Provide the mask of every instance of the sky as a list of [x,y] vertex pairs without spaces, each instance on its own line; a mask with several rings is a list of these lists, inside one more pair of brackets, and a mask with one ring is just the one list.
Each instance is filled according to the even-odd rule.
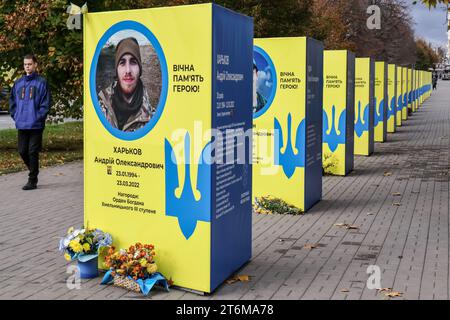
[[[423,37],[426,41],[431,42],[433,46],[441,46],[446,48],[448,39],[447,36],[446,11],[436,8],[429,9],[428,7],[422,4],[419,0],[416,5],[410,5],[411,9],[411,14],[415,23],[414,29],[415,28],[416,37]],[[442,4],[439,8],[443,8]]]

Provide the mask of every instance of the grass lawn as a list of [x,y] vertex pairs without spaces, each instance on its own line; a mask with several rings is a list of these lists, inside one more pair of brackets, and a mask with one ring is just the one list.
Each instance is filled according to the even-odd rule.
[[[46,129],[44,130],[43,149],[40,155],[40,168],[43,168],[76,160],[81,160],[83,157],[83,122],[68,122],[68,123],[53,125],[46,125]],[[17,151],[17,130],[13,129],[0,130],[0,175],[8,173],[15,172],[27,169],[23,163]]]

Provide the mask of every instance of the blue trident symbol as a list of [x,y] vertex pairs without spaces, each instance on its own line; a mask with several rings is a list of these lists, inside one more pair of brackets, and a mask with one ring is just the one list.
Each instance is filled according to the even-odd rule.
[[165,138],[165,183],[166,213],[167,216],[177,217],[180,228],[185,238],[189,239],[194,232],[198,221],[210,222],[211,170],[211,143],[209,142],[204,148],[201,154],[198,164],[198,171],[196,188],[200,193],[200,199],[196,200],[192,189],[190,167],[190,136],[187,132],[184,141],[185,151],[185,177],[182,192],[178,199],[175,195],[175,189],[179,188],[178,167],[173,149],[169,141]]
[[374,101],[375,108],[374,121],[374,127],[375,127],[381,122],[383,122],[384,102],[384,99],[382,99],[377,108],[377,99],[375,96]]
[[358,105],[358,118],[356,122],[355,123],[355,132],[359,138],[360,137],[361,137],[364,132],[368,132],[369,128],[369,104],[365,105],[363,119],[362,118],[361,107],[361,103],[359,100]]
[[332,109],[331,129],[328,131],[329,125],[328,116],[325,110],[323,110],[323,142],[328,144],[330,149],[333,153],[337,148],[339,144],[345,144],[346,110],[344,109],[341,113],[339,117],[339,125],[338,123],[339,134],[337,133],[335,125],[336,113],[335,107],[333,104]]
[[407,108],[408,102],[408,97],[406,92],[404,95],[403,101],[402,108],[403,109]]
[[398,104],[397,111],[398,111],[402,110],[403,106],[402,96],[401,93],[398,97]]
[[296,167],[304,167],[305,159],[305,155],[304,151],[305,145],[305,123],[304,118],[300,123],[297,128],[296,132],[296,136],[295,147],[297,151],[296,154],[292,146],[291,135],[291,126],[292,118],[289,112],[287,122],[288,126],[287,131],[287,139],[285,152],[281,154],[281,150],[284,145],[282,128],[277,118],[274,118],[275,140],[275,148],[274,152],[275,158],[275,165],[281,165],[283,168],[283,170],[288,179],[291,178],[295,171]]
[[388,119],[389,119],[393,116],[395,116],[395,108],[396,110],[395,105],[396,99],[394,96],[391,100],[390,105],[388,108]]

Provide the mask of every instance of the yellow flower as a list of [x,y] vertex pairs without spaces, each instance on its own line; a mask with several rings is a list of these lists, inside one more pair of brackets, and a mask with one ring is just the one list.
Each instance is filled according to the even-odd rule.
[[82,246],[84,251],[87,252],[91,249],[89,243],[84,243]]
[[67,261],[71,261],[71,257],[67,252],[66,254],[65,252],[64,257]]
[[74,231],[74,227],[70,227],[67,232],[68,235],[72,233]]
[[153,273],[157,272],[157,267],[156,263],[153,263],[147,266],[147,271],[149,274],[153,274]]
[[79,253],[83,251],[83,247],[82,246],[79,242],[79,239],[74,239],[70,241],[69,246],[75,253]]
[[146,259],[144,258],[143,258],[139,261],[141,266],[145,268],[147,265],[148,264]]

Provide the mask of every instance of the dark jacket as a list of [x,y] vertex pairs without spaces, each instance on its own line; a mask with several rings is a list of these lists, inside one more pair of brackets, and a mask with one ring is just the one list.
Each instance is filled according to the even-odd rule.
[[43,129],[45,126],[45,121],[51,105],[51,94],[47,83],[45,79],[34,72],[33,74],[24,76],[15,82],[11,91],[10,100],[10,113],[15,123],[17,129]]

